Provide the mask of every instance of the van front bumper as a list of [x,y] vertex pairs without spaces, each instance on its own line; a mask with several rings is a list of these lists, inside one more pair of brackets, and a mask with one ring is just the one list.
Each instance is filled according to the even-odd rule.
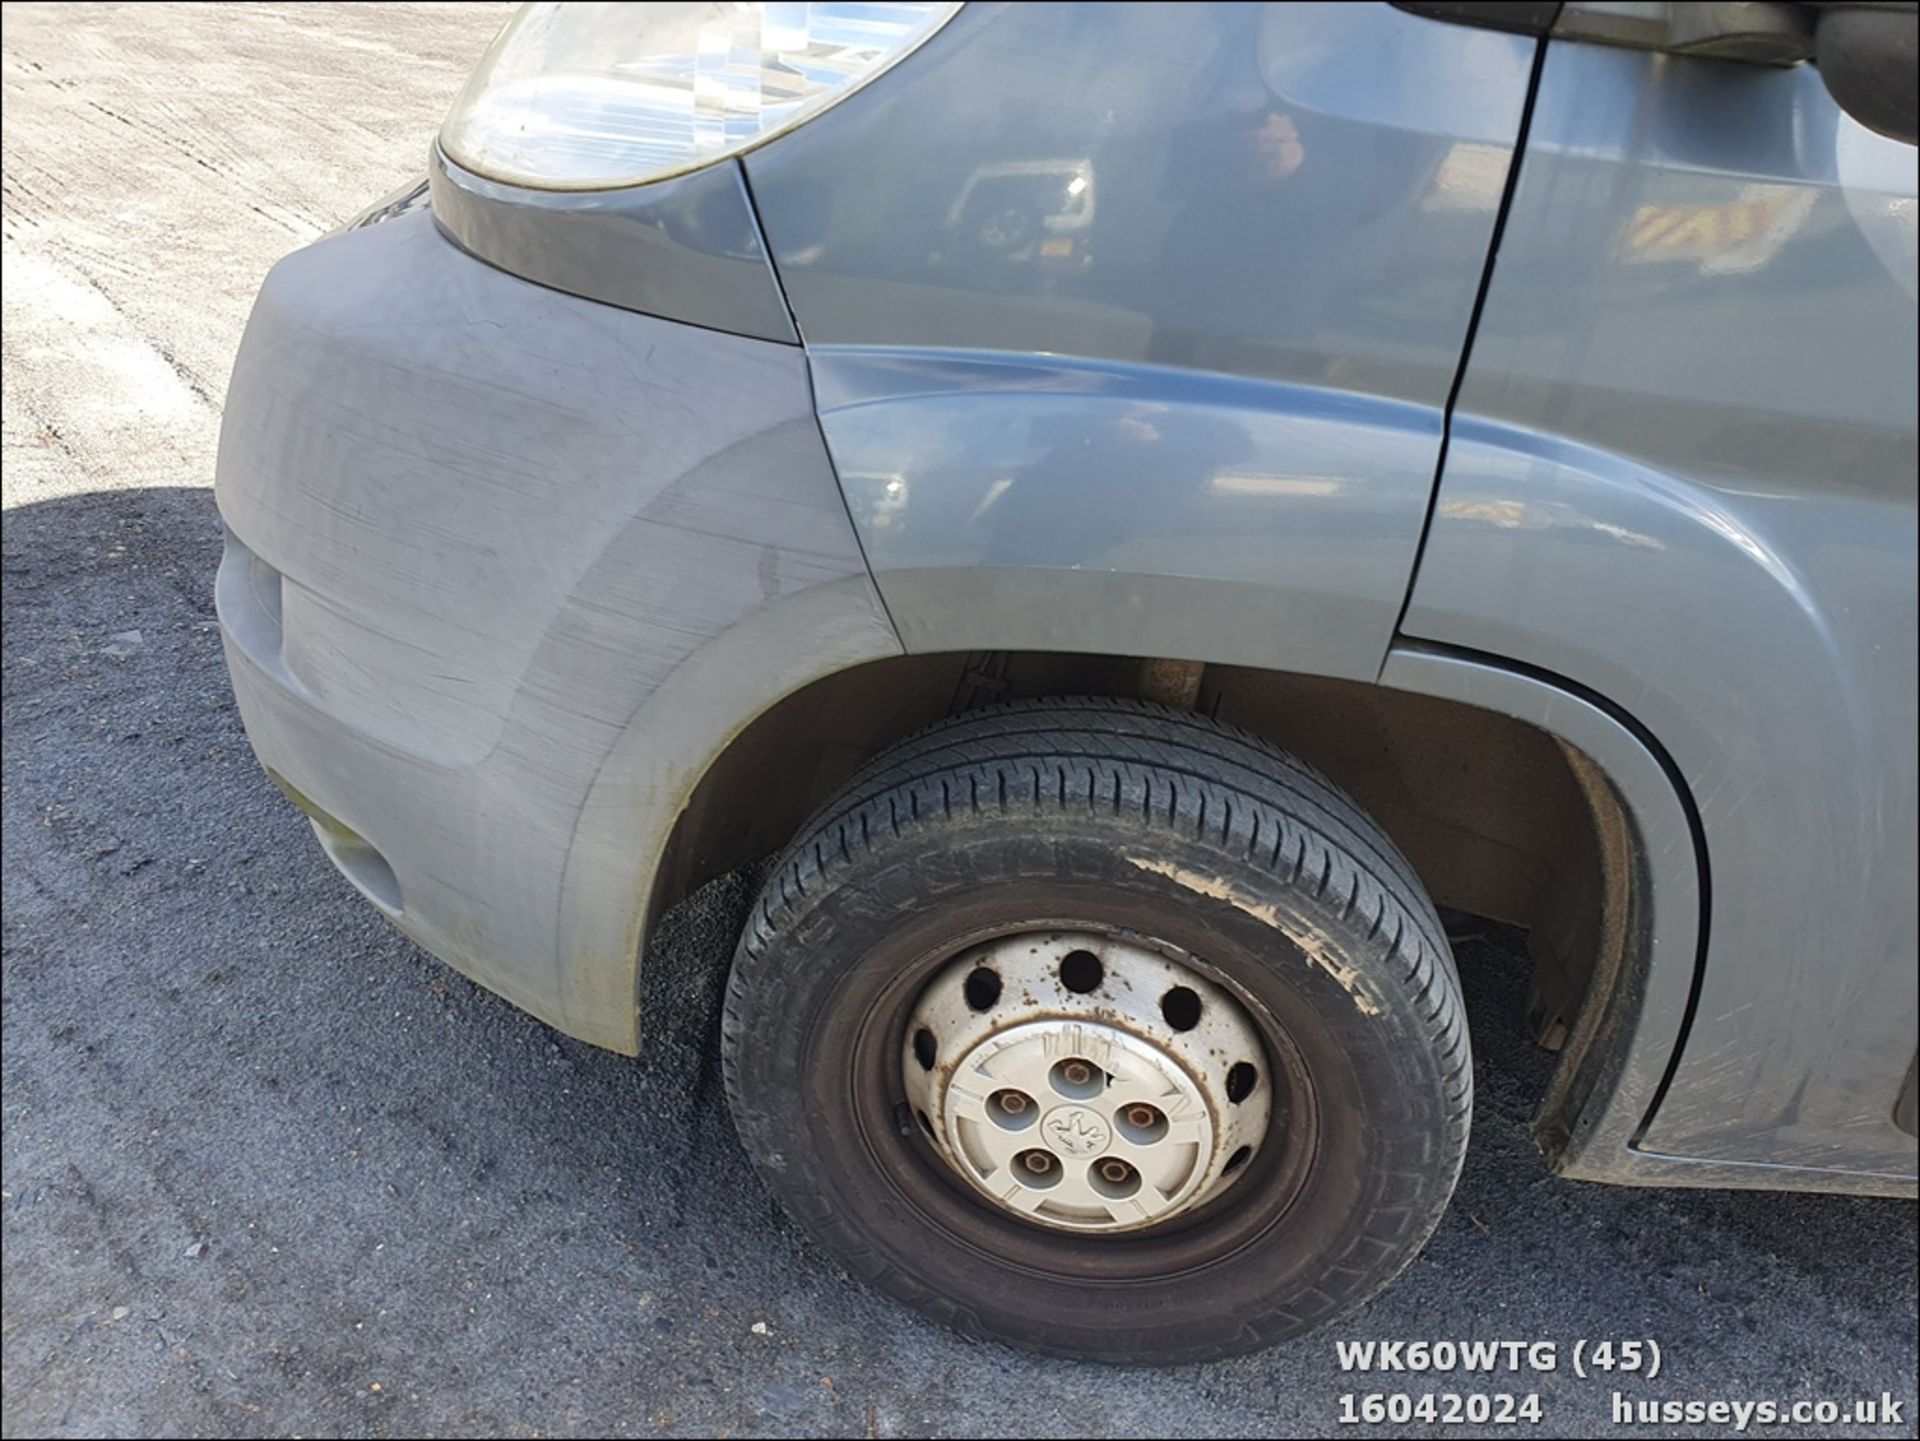
[[234,691],[251,743],[271,775],[308,814],[328,855],[379,910],[439,957],[561,1029],[614,1050],[637,1046],[637,963],[653,870],[687,794],[727,738],[768,703],[821,670],[898,651],[875,599],[815,422],[802,351],[620,310],[528,283],[471,258],[448,242],[423,210],[329,237],[279,263],[264,285],[236,361],[222,434],[215,494],[229,535],[215,593]]

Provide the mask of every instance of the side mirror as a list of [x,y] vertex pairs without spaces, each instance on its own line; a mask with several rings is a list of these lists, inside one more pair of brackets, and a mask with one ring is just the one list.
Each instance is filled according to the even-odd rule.
[[1911,145],[1920,139],[1920,118],[1916,114],[1916,94],[1920,89],[1920,5],[1882,0],[1841,0],[1813,6],[1815,22],[1815,60],[1827,87],[1843,110],[1869,129]]

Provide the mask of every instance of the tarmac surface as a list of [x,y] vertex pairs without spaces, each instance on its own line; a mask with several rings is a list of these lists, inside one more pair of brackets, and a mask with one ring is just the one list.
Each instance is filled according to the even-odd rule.
[[[210,594],[219,541],[210,487],[221,397],[251,295],[269,264],[419,171],[430,135],[502,13],[500,6],[6,6],[4,14],[4,896],[4,1430],[7,1435],[1419,1435],[1421,1425],[1342,1426],[1340,1396],[1377,1392],[1538,1394],[1541,1435],[1612,1434],[1611,1399],[1901,1399],[1901,1424],[1806,1434],[1914,1434],[1917,1208],[1909,1202],[1831,1197],[1631,1191],[1553,1181],[1532,1150],[1525,1122],[1552,1062],[1526,1040],[1518,938],[1495,930],[1459,942],[1478,1056],[1475,1137],[1457,1199],[1428,1250],[1391,1291],[1333,1333],[1233,1363],[1153,1372],[1064,1363],[964,1341],[851,1283],[798,1236],[757,1187],[728,1125],[716,1075],[717,991],[752,879],[724,879],[676,910],[658,937],[644,1056],[629,1061],[565,1039],[419,953],[360,903],[252,760],[227,690]],[[1470,1339],[1557,1342],[1556,1370],[1487,1376],[1347,1374],[1336,1341]],[[1664,1356],[1658,1380],[1576,1377],[1574,1342],[1651,1337]]]

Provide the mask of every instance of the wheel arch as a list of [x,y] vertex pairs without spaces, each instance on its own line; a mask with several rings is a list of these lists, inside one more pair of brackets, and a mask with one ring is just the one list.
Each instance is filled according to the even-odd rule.
[[[1703,888],[1688,811],[1657,755],[1623,717],[1544,678],[1439,647],[1406,644],[1392,650],[1378,684],[1246,667],[1122,655],[1048,652],[960,652],[860,657],[790,688],[725,737],[698,773],[681,778],[687,799],[660,844],[645,896],[637,944],[669,907],[715,876],[783,849],[814,809],[872,755],[944,716],[1003,698],[1097,695],[1163,700],[1213,714],[1291,750],[1330,776],[1388,831],[1439,903],[1526,927],[1536,967],[1529,1009],[1537,1032],[1563,1054],[1539,1109],[1536,1133],[1559,1172],[1588,1179],[1631,1179],[1631,1143],[1659,1089],[1694,981]],[[658,958],[637,963],[641,990]]]

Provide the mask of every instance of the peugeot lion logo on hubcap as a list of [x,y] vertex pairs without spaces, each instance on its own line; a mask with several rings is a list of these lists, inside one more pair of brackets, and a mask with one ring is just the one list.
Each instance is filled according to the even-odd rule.
[[1069,1106],[1055,1109],[1047,1118],[1044,1125],[1045,1136],[1049,1147],[1065,1157],[1078,1158],[1094,1156],[1106,1150],[1111,1141],[1111,1132],[1107,1123],[1095,1112],[1085,1107]]

